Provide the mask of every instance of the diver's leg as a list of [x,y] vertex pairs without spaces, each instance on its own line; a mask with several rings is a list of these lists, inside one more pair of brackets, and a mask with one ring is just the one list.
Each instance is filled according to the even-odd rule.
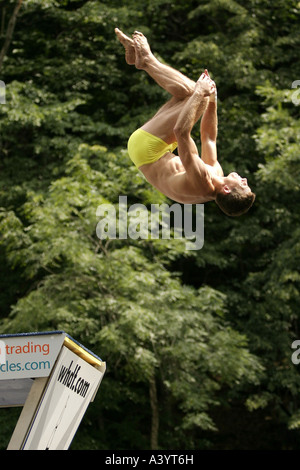
[[[176,137],[174,132],[174,128],[176,124],[180,114],[190,97],[188,95],[184,100],[180,100],[175,97],[173,97],[163,106],[159,110],[150,120],[141,127],[144,130],[160,138],[166,142],[166,143],[170,144],[176,141]],[[202,113],[197,112],[194,121],[194,125],[200,118]],[[209,98],[204,98],[205,107]]]
[[167,65],[161,63],[152,53],[147,40],[143,34],[139,32],[135,32],[133,36],[135,47],[136,60],[135,64],[137,68],[146,71],[158,84],[160,86],[174,96],[180,99],[183,99],[190,95],[194,92],[195,82],[191,80],[180,72]]
[[127,63],[132,64],[134,63],[137,68],[146,71],[156,82],[160,86],[167,91],[173,96],[179,99],[184,99],[188,96],[192,95],[195,87],[195,82],[191,80],[178,71],[167,65],[161,63],[153,54],[146,38],[142,33],[136,31],[133,35],[133,40],[116,28],[115,31],[118,38],[125,48],[126,54],[125,56]]

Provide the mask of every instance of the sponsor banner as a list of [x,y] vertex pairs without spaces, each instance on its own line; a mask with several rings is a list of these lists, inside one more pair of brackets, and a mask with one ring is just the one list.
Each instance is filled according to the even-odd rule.
[[1,336],[0,345],[0,380],[13,379],[33,378],[38,377],[46,377],[50,375],[53,366],[64,341],[66,335],[62,332],[50,332],[46,334],[40,333],[24,334]]
[[0,364],[2,364],[6,362],[6,345],[4,341],[0,340]]
[[23,450],[67,450],[90,402],[93,398],[100,384],[104,374],[105,368],[101,371],[97,369],[74,353],[69,349],[63,346],[50,378],[45,392],[23,445]]

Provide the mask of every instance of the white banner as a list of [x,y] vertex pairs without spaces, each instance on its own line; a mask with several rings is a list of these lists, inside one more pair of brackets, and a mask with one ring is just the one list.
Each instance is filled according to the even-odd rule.
[[100,384],[105,370],[101,371],[97,369],[82,359],[67,348],[64,345],[54,368],[47,387],[31,427],[22,448],[25,450],[66,450],[69,446],[85,412]]

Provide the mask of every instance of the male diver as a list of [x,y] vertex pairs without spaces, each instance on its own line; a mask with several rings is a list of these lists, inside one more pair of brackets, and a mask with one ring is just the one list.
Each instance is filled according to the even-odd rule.
[[[195,83],[178,71],[160,62],[153,54],[145,37],[142,33],[135,31],[131,39],[116,27],[115,32],[119,40],[125,49],[125,58],[127,63],[147,72],[160,86],[171,94],[172,98],[147,122],[130,136],[128,143],[128,153],[133,162],[142,173],[150,184],[171,199],[181,203],[196,204],[214,200],[223,212],[231,216],[238,216],[247,212],[254,202],[255,195],[249,187],[246,178],[242,178],[236,173],[231,173],[226,177],[217,158],[217,92],[215,83],[210,77],[206,69]],[[196,144],[190,135],[195,124],[202,116],[200,129],[201,137],[201,159]],[[178,146],[178,156],[173,153]]]

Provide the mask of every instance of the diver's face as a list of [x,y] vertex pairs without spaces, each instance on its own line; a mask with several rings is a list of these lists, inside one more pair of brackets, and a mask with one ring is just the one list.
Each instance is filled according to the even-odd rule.
[[246,178],[242,178],[241,176],[234,172],[232,172],[226,177],[225,178],[225,183],[229,188],[230,189],[236,188],[240,188],[244,190],[247,192],[251,191],[250,187],[248,185],[247,180]]

